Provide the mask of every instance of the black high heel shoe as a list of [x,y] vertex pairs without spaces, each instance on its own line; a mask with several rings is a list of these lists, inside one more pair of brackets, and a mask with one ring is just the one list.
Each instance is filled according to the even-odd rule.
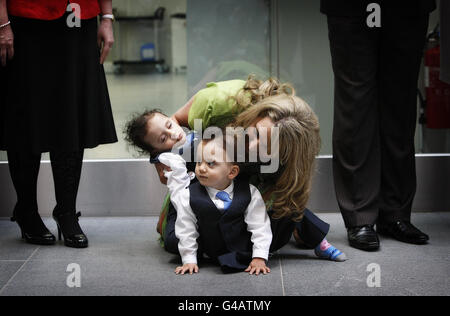
[[54,245],[56,241],[55,236],[49,232],[38,213],[35,211],[26,214],[27,216],[22,215],[18,216],[17,207],[16,207],[11,218],[11,222],[15,222],[18,224],[21,231],[21,237],[28,243],[38,245]]
[[58,240],[61,240],[63,236],[65,246],[73,248],[88,248],[88,240],[86,236],[83,232],[79,224],[79,218],[81,215],[81,213],[69,212],[71,213],[55,214],[54,213],[53,217],[57,224],[58,230]]

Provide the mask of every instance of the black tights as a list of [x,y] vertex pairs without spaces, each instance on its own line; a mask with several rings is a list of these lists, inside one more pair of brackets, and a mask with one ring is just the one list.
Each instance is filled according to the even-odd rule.
[[[76,152],[66,152],[54,151],[50,152],[50,156],[54,182],[57,205],[54,211],[54,214],[73,212],[76,210],[76,202],[81,173],[84,150]],[[35,154],[23,152],[7,151],[10,173],[17,194],[16,217],[25,216],[38,210],[37,199],[37,182],[40,166],[41,154]]]

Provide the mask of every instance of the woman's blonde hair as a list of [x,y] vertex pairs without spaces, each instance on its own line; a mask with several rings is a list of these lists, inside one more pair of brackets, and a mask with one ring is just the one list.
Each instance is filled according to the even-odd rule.
[[317,116],[306,102],[295,95],[295,90],[288,85],[279,85],[277,80],[271,79],[260,86],[258,95],[259,99],[255,102],[246,106],[246,110],[237,116],[233,126],[240,126],[245,129],[253,125],[260,119],[268,116],[279,129],[279,155],[280,167],[285,168],[270,191],[263,194],[266,199],[274,195],[272,207],[274,211],[273,218],[279,218],[291,215],[295,221],[300,221],[310,195],[313,173],[315,169],[315,158],[319,152],[321,143],[319,122]]
[[264,81],[256,79],[254,75],[249,75],[249,76],[243,88],[238,92],[236,96],[231,96],[231,98],[234,98],[236,102],[234,109],[236,113],[241,113],[249,107],[256,104],[263,99],[269,96],[279,95],[282,94],[295,95],[295,90],[291,85],[286,83],[282,84],[275,78],[270,78]]

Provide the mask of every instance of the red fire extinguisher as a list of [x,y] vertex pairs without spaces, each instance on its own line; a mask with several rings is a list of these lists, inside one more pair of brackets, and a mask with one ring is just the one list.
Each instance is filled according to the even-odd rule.
[[450,128],[450,84],[448,84],[439,80],[440,74],[440,48],[439,41],[434,38],[429,44],[424,56],[425,72],[426,106],[425,110],[426,118],[426,124],[428,128],[441,129]]

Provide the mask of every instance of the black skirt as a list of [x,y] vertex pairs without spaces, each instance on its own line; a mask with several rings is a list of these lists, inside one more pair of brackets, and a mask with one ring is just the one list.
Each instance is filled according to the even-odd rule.
[[103,66],[99,64],[100,53],[97,43],[97,19],[81,20],[81,27],[67,27],[67,14],[58,20],[46,21],[14,17],[10,17],[15,39],[15,57],[4,67],[0,67],[0,150],[26,150],[37,153],[53,151],[76,151],[86,148],[93,148],[101,144],[117,142],[117,138]]

